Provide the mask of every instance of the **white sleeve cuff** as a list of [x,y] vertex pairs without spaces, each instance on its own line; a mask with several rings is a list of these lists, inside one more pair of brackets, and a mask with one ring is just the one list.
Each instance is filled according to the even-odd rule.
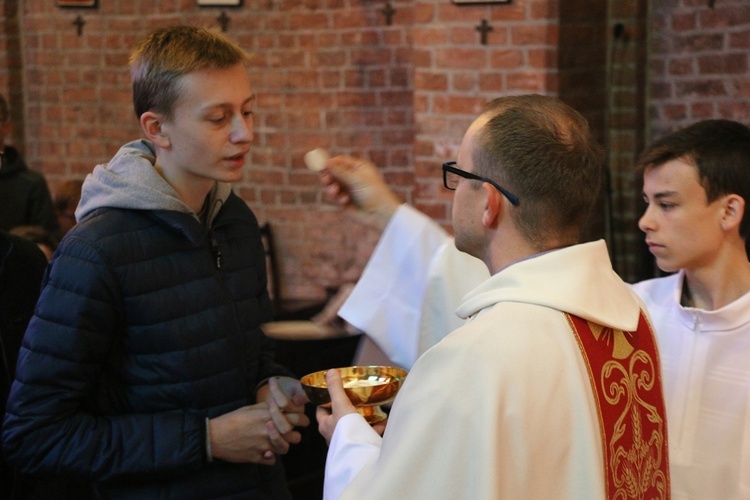
[[325,468],[324,493],[324,500],[337,500],[361,469],[368,464],[377,460],[382,442],[381,436],[377,434],[361,415],[354,413],[343,416],[337,424],[328,451]]

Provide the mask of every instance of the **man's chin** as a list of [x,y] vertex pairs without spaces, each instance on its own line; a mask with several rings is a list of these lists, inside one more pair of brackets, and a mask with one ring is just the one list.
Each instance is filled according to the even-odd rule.
[[457,249],[461,252],[465,253],[480,260],[484,261],[484,254],[477,249],[475,245],[469,245],[463,244],[459,240],[455,240],[455,245]]
[[668,273],[672,273],[678,271],[680,268],[669,262],[657,258],[656,263],[657,267],[663,272]]

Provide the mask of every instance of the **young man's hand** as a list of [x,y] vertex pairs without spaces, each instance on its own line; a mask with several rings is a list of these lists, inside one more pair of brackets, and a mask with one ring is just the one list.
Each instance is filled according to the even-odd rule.
[[[288,452],[290,445],[298,443],[301,437],[298,431],[280,432],[275,426],[268,404],[260,403],[255,405],[245,406],[223,415],[209,420],[208,429],[212,458],[224,460],[230,462],[248,462],[269,465],[275,464],[276,459],[275,454],[284,454]],[[309,424],[309,419],[303,414],[290,414],[286,417],[291,426]]]
[[209,421],[209,434],[212,457],[232,462],[248,462],[271,465],[276,461],[276,454],[287,454],[291,445],[300,443],[301,435],[294,427],[306,427],[310,422],[304,411],[304,406],[308,399],[298,380],[287,377],[272,377],[267,384],[259,388],[257,396],[258,404],[243,407]]
[[293,431],[294,427],[305,427],[309,424],[309,420],[305,414],[305,405],[309,400],[301,385],[300,381],[289,377],[271,377],[267,384],[258,389],[257,400],[267,403],[274,425],[282,435]]

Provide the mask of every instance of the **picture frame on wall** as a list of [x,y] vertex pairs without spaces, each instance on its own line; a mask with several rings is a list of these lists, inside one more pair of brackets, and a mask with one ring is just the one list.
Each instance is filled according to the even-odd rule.
[[197,0],[198,6],[205,6],[209,7],[213,6],[218,7],[238,7],[242,4],[242,0]]
[[94,8],[97,7],[97,0],[57,0],[57,6],[60,7]]

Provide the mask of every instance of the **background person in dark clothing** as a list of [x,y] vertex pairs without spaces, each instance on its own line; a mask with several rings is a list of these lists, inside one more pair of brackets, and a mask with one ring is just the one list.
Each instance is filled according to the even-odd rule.
[[18,150],[4,143],[11,130],[11,124],[8,104],[4,97],[0,94],[0,230],[7,231],[14,227],[24,225],[38,225],[43,227],[52,234],[57,234],[58,228],[57,218],[53,206],[49,189],[43,175],[33,170],[29,170]]
[[[0,410],[4,415],[9,391],[15,373],[16,363],[21,342],[39,296],[40,288],[47,260],[36,244],[26,238],[0,231]],[[0,497],[15,500],[85,500],[94,498],[90,486],[85,483],[64,480],[51,476],[38,477],[22,475],[10,467],[4,459],[0,459]]]
[[23,336],[34,310],[39,294],[44,270],[47,262],[44,255],[36,244],[24,238],[0,231],[0,348],[3,352],[0,376],[2,383],[0,398],[0,408],[4,413],[10,384],[14,378],[17,358]]
[[82,187],[83,181],[79,179],[69,179],[58,185],[55,191],[53,198],[54,207],[56,212],[59,228],[59,240],[76,224],[75,211],[80,201]]
[[[17,358],[23,335],[34,310],[39,294],[42,278],[46,264],[45,256],[35,244],[25,239],[0,231],[0,409],[4,415],[9,390],[14,377]],[[4,460],[0,460],[0,490],[9,496],[16,486],[13,470]]]
[[43,227],[34,225],[23,225],[21,226],[16,226],[9,231],[10,234],[22,237],[36,244],[44,254],[48,261],[51,259],[59,243],[59,241],[56,236],[52,234]]

